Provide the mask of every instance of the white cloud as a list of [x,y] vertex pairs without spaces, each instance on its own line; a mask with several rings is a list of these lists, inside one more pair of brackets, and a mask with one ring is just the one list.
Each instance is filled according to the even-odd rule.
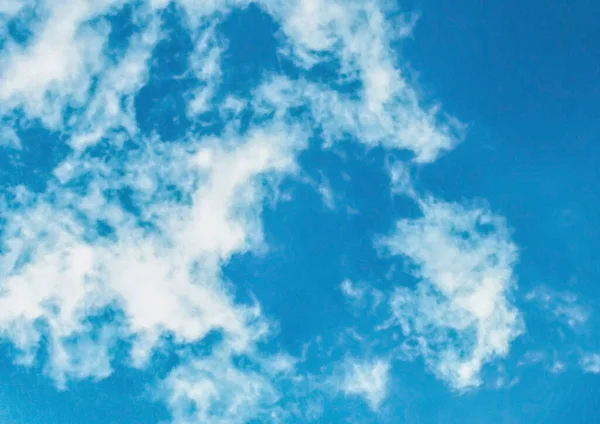
[[201,86],[192,93],[192,97],[188,104],[188,112],[191,117],[211,109],[213,98],[222,73],[221,66],[221,57],[225,47],[218,41],[218,37],[215,33],[215,22],[207,29],[201,32],[195,44],[195,49],[189,59],[189,66],[195,77],[201,82]]
[[128,138],[135,137],[138,131],[134,107],[134,97],[147,81],[149,72],[148,65],[154,48],[160,37],[159,23],[157,19],[152,17],[144,17],[146,24],[141,32],[133,36],[124,55],[113,64],[104,70],[95,90],[95,94],[90,98],[83,112],[69,122],[71,137],[69,144],[76,150],[82,151],[109,135],[111,130],[125,130]]
[[122,8],[127,2],[123,0],[106,0],[93,2],[86,0],[71,2],[60,1],[50,2],[41,1],[35,8],[36,20],[28,23],[33,33],[32,40],[23,46],[7,39],[5,51],[0,56],[0,115],[10,116],[16,111],[22,111],[27,120],[40,120],[45,127],[62,132],[69,140],[71,147],[80,150],[94,144],[115,130],[125,130],[128,137],[135,136],[137,129],[133,105],[134,97],[145,82],[148,74],[148,61],[159,36],[160,17],[142,4],[133,8],[135,23],[143,28],[128,40],[124,57],[114,57],[107,52],[111,27],[106,18]]
[[[352,138],[369,146],[412,150],[416,162],[430,162],[459,141],[462,128],[451,119],[441,119],[437,107],[424,107],[417,91],[402,74],[390,44],[396,36],[410,33],[412,22],[396,28],[387,23],[377,2],[293,1],[263,0],[258,4],[281,24],[282,52],[306,69],[320,62],[339,61],[339,82],[359,81],[360,90],[349,94],[300,77],[297,82],[277,74],[263,81],[249,99],[227,98],[221,106],[213,103],[221,75],[221,56],[226,46],[207,22],[223,19],[231,8],[246,6],[248,2],[179,0],[196,50],[189,58],[190,74],[202,84],[200,90],[184,94],[191,117],[216,105],[228,124],[223,136],[197,140],[192,134],[180,143],[165,144],[140,134],[135,119],[134,98],[148,80],[153,49],[162,37],[160,12],[169,2],[157,0],[135,5],[135,20],[145,28],[128,41],[123,57],[113,58],[106,53],[110,26],[104,17],[123,8],[125,0],[39,2],[31,41],[23,46],[9,40],[0,57],[0,115],[10,116],[21,110],[26,120],[39,120],[47,129],[60,131],[75,152],[56,167],[44,193],[35,194],[19,187],[17,197],[3,206],[2,251],[0,258],[0,334],[20,349],[22,363],[32,363],[46,339],[46,372],[63,388],[73,379],[104,378],[112,372],[113,347],[119,340],[131,344],[128,361],[137,368],[146,366],[167,335],[180,345],[200,341],[213,331],[223,335],[215,354],[189,358],[166,379],[166,398],[177,422],[238,422],[256,417],[272,420],[278,395],[269,367],[256,371],[233,365],[235,355],[248,355],[259,362],[256,343],[269,332],[269,323],[258,306],[234,302],[234,286],[222,278],[221,267],[234,255],[264,248],[261,216],[263,205],[281,179],[296,173],[296,155],[305,148],[310,129],[320,127],[327,143]],[[445,308],[467,312],[463,320],[477,327],[478,343],[461,381],[469,384],[485,360],[504,351],[516,329],[504,297],[510,276],[494,276],[460,295]],[[387,391],[389,364],[384,360],[348,363],[342,391],[349,395],[363,396],[372,409],[378,409]],[[233,119],[244,107],[253,107],[264,123],[241,135]],[[404,252],[428,271],[441,273],[431,261],[433,247],[425,244],[422,252]],[[87,149],[102,140],[120,152],[114,157],[92,158]],[[311,116],[297,125],[292,106],[306,106]],[[1,12],[13,16],[24,6],[15,2],[3,3]],[[335,199],[326,181],[317,188],[331,207]],[[439,360],[437,370],[454,377],[451,361]],[[121,151],[125,139],[137,148]],[[467,259],[462,266],[478,277]],[[432,333],[416,325],[418,335]],[[432,324],[428,317],[412,321]],[[415,306],[425,299],[415,295]],[[97,320],[107,313],[112,320]]]
[[91,378],[95,380],[101,380],[112,374],[112,366],[113,356],[111,349],[114,345],[117,338],[116,328],[106,327],[97,334],[88,334],[77,337],[73,340],[62,340],[52,339],[48,347],[50,356],[49,362],[46,366],[47,372],[54,380],[60,389],[65,389],[70,379],[78,380]]
[[327,178],[322,175],[321,177],[321,181],[318,185],[317,190],[321,197],[326,207],[331,210],[335,209],[335,195]]
[[588,353],[583,355],[580,361],[580,365],[583,370],[588,373],[600,374],[600,354],[596,353]]
[[[92,177],[86,189],[56,186],[46,194],[29,198],[21,208],[4,211],[7,222],[4,228],[3,246],[5,253],[1,256],[3,289],[0,298],[0,332],[22,350],[26,357],[33,358],[42,334],[40,323],[44,323],[52,348],[49,366],[52,376],[88,376],[78,366],[88,369],[88,365],[65,358],[72,349],[66,347],[71,339],[85,337],[93,330],[87,320],[109,309],[120,311],[124,319],[104,324],[100,331],[107,331],[117,324],[119,337],[133,340],[132,362],[142,366],[161,336],[171,333],[178,342],[199,341],[214,329],[222,331],[232,348],[243,351],[266,331],[257,308],[234,304],[220,275],[220,266],[233,254],[260,247],[262,243],[260,215],[269,182],[294,170],[295,149],[302,146],[301,133],[275,125],[251,133],[236,140],[209,140],[195,147],[191,143],[185,148],[148,145],[143,153],[133,153],[125,164],[126,176],[118,179],[114,169],[97,168],[90,172],[80,163],[72,167],[84,175],[70,175],[70,182]],[[135,197],[131,200],[142,210],[139,218],[129,212],[109,193],[120,188],[134,189]],[[107,238],[99,237],[94,227],[99,220],[110,226],[114,234]],[[175,186],[191,203],[174,203],[168,193]],[[138,224],[140,218],[155,229],[145,229]],[[106,374],[106,367],[101,367],[100,375]]]
[[354,283],[350,279],[345,279],[340,285],[340,289],[345,296],[350,299],[358,302],[362,301],[366,293],[365,288]]
[[4,0],[0,5],[0,15],[8,15],[10,18],[16,15],[26,6],[28,2],[24,0]]
[[549,370],[552,374],[559,374],[565,371],[566,369],[566,364],[563,362],[557,359],[556,358],[550,367]]
[[402,194],[416,199],[417,197],[413,187],[410,171],[410,167],[406,163],[399,161],[395,161],[387,166],[390,179],[391,192],[398,195]]
[[382,359],[366,360],[348,359],[343,363],[342,372],[342,377],[334,379],[336,390],[341,392],[348,396],[355,396],[362,397],[372,410],[378,410],[382,403],[386,398],[389,386],[389,380],[390,366],[389,361]]
[[349,279],[345,279],[339,286],[340,290],[349,303],[356,309],[356,312],[365,312],[365,308],[368,308],[369,312],[375,315],[378,307],[387,300],[384,293],[377,289],[363,282],[354,282]]
[[164,382],[166,401],[173,414],[173,422],[177,424],[192,423],[243,424],[253,419],[271,422],[275,422],[285,413],[277,408],[279,396],[268,374],[238,366],[233,362],[231,356],[222,351],[207,358],[194,358],[173,370]]
[[399,93],[399,99],[390,100],[389,105],[376,112],[366,111],[365,96],[355,101],[350,94],[344,94],[311,82],[303,81],[291,81],[283,77],[276,77],[262,85],[258,90],[256,107],[267,115],[273,110],[284,113],[292,106],[309,105],[312,117],[322,128],[324,138],[328,145],[347,139],[349,134],[358,141],[369,146],[380,145],[387,149],[404,149],[414,152],[416,162],[425,163],[434,161],[443,151],[450,150],[460,139],[464,127],[452,119],[448,125],[438,123],[436,119],[436,109],[425,111],[420,108],[417,101],[407,107],[403,101],[407,99]]
[[[390,44],[396,37],[409,35],[415,20],[409,19],[395,26],[387,22],[377,2],[281,1],[264,0],[257,3],[282,26],[282,40],[297,64],[329,62],[336,57],[340,62],[339,76],[343,79],[360,81],[362,88],[358,96],[339,92],[314,83],[289,82],[299,101],[310,106],[313,117],[324,129],[324,135],[331,143],[349,134],[364,143],[413,150],[417,162],[430,162],[443,151],[451,149],[460,138],[461,126],[451,120],[438,120],[438,108],[423,108],[416,90],[402,74]],[[124,7],[126,0],[104,0],[100,2],[79,0],[75,2],[44,2],[38,20],[34,25],[34,40],[25,47],[9,42],[5,54],[1,55],[0,113],[7,114],[21,106],[27,117],[41,119],[48,128],[69,130],[73,147],[83,148],[101,139],[109,129],[122,128],[131,136],[136,127],[132,111],[132,97],[144,83],[147,71],[146,63],[156,41],[158,11],[167,5],[164,1],[134,6],[137,19],[149,26],[144,36],[133,36],[126,57],[116,63],[105,53],[110,27],[108,22],[101,20],[99,25],[89,24],[96,18]],[[180,0],[196,49],[189,59],[191,74],[202,84],[191,96],[188,108],[192,116],[209,108],[221,75],[220,57],[225,47],[215,34],[215,24],[234,8],[247,6],[248,2],[225,1],[193,2]],[[67,106],[75,107],[75,119],[70,117],[69,128],[63,128]],[[94,80],[99,82],[92,98],[90,89]],[[77,109],[82,107],[87,110],[80,118]],[[290,103],[288,92],[283,102]]]
[[392,310],[407,339],[412,340],[432,370],[456,389],[463,390],[480,384],[480,372],[483,366],[494,359],[508,354],[512,340],[522,332],[521,316],[511,302],[511,292],[514,285],[512,273],[517,254],[515,245],[511,242],[503,220],[480,208],[468,209],[457,204],[445,203],[429,199],[421,202],[423,217],[413,220],[403,219],[398,222],[393,233],[380,242],[391,254],[406,256],[418,281],[416,288],[398,287],[390,300]]
[[118,2],[112,0],[90,3],[84,0],[71,2],[57,1],[39,8],[41,14],[47,14],[43,20],[35,23],[35,39],[25,47],[7,41],[6,53],[0,57],[0,105],[4,113],[18,107],[23,107],[28,116],[41,119],[48,127],[56,128],[61,124],[63,108],[69,104],[80,107],[87,96],[92,76],[103,68],[103,57],[102,52],[107,35],[105,27],[95,28],[81,25],[87,21],[105,13]]
[[300,181],[305,184],[313,188],[320,196],[324,206],[330,210],[335,210],[337,197],[334,191],[331,186],[328,178],[321,172],[320,173],[319,178],[314,178],[310,176],[306,175],[301,177]]
[[359,2],[345,2],[317,0],[284,2],[265,0],[265,6],[281,24],[283,32],[286,36],[286,50],[297,64],[306,68],[336,59],[340,62],[338,78],[343,82],[358,81],[360,85],[359,93],[354,89],[347,93],[325,87],[321,84],[303,81],[290,81],[278,76],[261,88],[262,100],[279,110],[299,101],[310,105],[313,118],[322,126],[326,140],[330,143],[346,138],[349,133],[360,142],[370,145],[382,145],[387,148],[412,150],[416,162],[431,162],[444,151],[450,150],[460,139],[465,126],[450,118],[443,120],[438,117],[439,107],[424,108],[417,91],[403,75],[398,65],[398,60],[390,45],[393,40],[410,34],[414,20],[406,19],[399,27],[390,24],[385,18],[379,4],[373,1]]
[[524,353],[519,359],[517,366],[521,367],[535,365],[540,365],[547,371],[552,374],[562,374],[567,368],[567,363],[561,359],[558,351],[554,350],[551,356],[548,352],[540,350],[532,350]]
[[587,321],[589,317],[589,312],[585,307],[579,304],[579,300],[575,294],[568,292],[560,292],[544,286],[539,286],[526,294],[525,299],[529,301],[537,303],[540,307],[552,314],[554,318],[565,323],[573,329],[581,328]]
[[4,126],[0,126],[0,147],[10,148],[15,149],[20,149],[22,145],[20,139],[18,135],[14,129],[5,124]]
[[[273,124],[230,139],[205,139],[180,145],[149,140],[115,167],[82,157],[60,171],[61,184],[55,183],[46,195],[21,194],[21,207],[3,211],[8,221],[4,228],[0,304],[0,333],[22,351],[21,362],[32,363],[44,336],[48,341],[45,371],[64,389],[72,379],[103,379],[112,373],[113,349],[118,340],[132,343],[128,361],[135,367],[146,367],[153,350],[168,347],[160,339],[169,335],[180,345],[202,340],[212,331],[223,335],[214,353],[206,357],[188,357],[164,380],[164,398],[172,413],[174,422],[241,423],[257,417],[276,420],[278,392],[272,380],[294,365],[290,357],[255,354],[255,343],[269,333],[269,324],[257,305],[243,305],[234,303],[229,285],[221,279],[220,268],[232,255],[262,247],[261,209],[270,188],[283,176],[295,172],[294,157],[305,141],[302,132],[296,128]],[[124,187],[133,190],[132,202],[141,210],[139,216],[132,214],[109,193]],[[233,365],[236,355],[248,355],[262,364],[260,373]],[[114,233],[103,239],[92,229],[98,220],[111,227]],[[93,326],[89,320],[111,310],[114,318]],[[180,189],[184,201],[175,203],[169,193]],[[143,228],[140,219],[152,227]],[[119,177],[121,166],[126,172]]]

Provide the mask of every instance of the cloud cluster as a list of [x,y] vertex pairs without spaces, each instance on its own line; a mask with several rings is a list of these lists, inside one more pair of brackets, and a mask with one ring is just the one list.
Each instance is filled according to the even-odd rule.
[[[256,308],[235,305],[220,275],[220,266],[234,254],[258,247],[262,241],[260,217],[262,201],[277,176],[294,171],[295,150],[302,146],[302,136],[288,128],[266,128],[252,132],[236,140],[205,141],[200,145],[175,146],[161,151],[148,144],[131,154],[123,165],[125,172],[119,179],[121,169],[93,161],[71,165],[71,176],[62,168],[62,184],[57,182],[42,197],[20,192],[5,213],[6,224],[3,229],[2,282],[0,329],[29,359],[34,355],[42,336],[48,338],[51,350],[49,372],[62,384],[68,376],[105,376],[110,369],[105,360],[102,368],[83,359],[90,348],[105,350],[116,337],[132,341],[131,359],[136,366],[143,365],[162,336],[171,335],[180,343],[200,341],[211,331],[222,331],[231,348],[242,351],[266,329],[254,322],[261,314]],[[118,311],[114,319],[95,329],[89,319],[109,311]],[[128,211],[119,193],[131,192]],[[178,191],[188,202],[174,201]]]
[[[154,351],[204,342],[213,350],[205,356],[187,355],[163,382],[164,398],[176,422],[241,422],[279,419],[277,374],[263,364],[273,356],[261,350],[258,343],[270,335],[270,322],[258,305],[236,302],[235,283],[224,280],[221,268],[235,255],[264,249],[261,212],[283,178],[298,174],[296,158],[314,135],[322,138],[326,145],[350,139],[367,145],[412,151],[414,163],[429,163],[460,141],[463,126],[434,107],[424,107],[417,90],[403,73],[391,43],[411,33],[415,17],[389,22],[384,5],[376,1],[262,0],[254,3],[278,24],[279,57],[294,66],[296,77],[283,73],[267,74],[245,99],[230,95],[222,85],[222,55],[228,46],[216,27],[233,10],[248,7],[247,1],[153,0],[129,3],[124,0],[39,1],[2,2],[0,22],[24,21],[30,34],[23,40],[9,33],[0,55],[0,116],[16,128],[2,127],[0,145],[20,146],[19,129],[33,123],[58,134],[71,149],[49,176],[46,189],[38,194],[23,186],[7,188],[2,204],[0,264],[0,335],[16,346],[21,364],[31,364],[43,357],[46,372],[63,388],[73,379],[104,378],[111,374],[118,345],[127,345],[126,363],[134,367],[150,367]],[[399,322],[405,323],[406,336],[417,339],[422,354],[437,373],[459,388],[475,385],[481,367],[493,357],[506,354],[510,342],[519,332],[519,316],[508,301],[515,251],[502,222],[488,213],[431,200],[422,203],[423,218],[399,221],[396,232],[383,242],[392,254],[404,255],[413,262],[420,282],[415,291],[399,289],[391,302]],[[169,35],[165,15],[178,12],[193,46],[183,75],[169,75],[163,78],[189,78],[195,83],[181,93],[189,119],[211,111],[224,128],[215,135],[197,134],[198,122],[183,131],[186,136],[168,143],[140,129],[135,100],[151,78],[158,44]],[[382,403],[388,384],[389,363],[377,360],[347,364],[343,392],[364,397],[373,410]],[[117,53],[113,45],[120,15],[130,10],[129,24],[136,29]],[[333,67],[331,80],[319,77],[318,66]],[[251,368],[235,362],[242,356],[263,365]],[[247,126],[239,125],[242,110],[253,116]],[[333,205],[327,184],[318,187]],[[349,284],[342,288],[348,293],[355,289]]]
[[173,423],[206,423],[241,424],[258,419],[269,422],[285,422],[286,411],[278,405],[280,396],[273,382],[278,377],[268,369],[262,368],[256,370],[238,363],[228,353],[218,352],[208,357],[197,357],[174,369],[163,383],[163,389],[166,393],[166,401],[173,412]]
[[410,272],[418,280],[414,288],[398,286],[389,300],[396,324],[400,326],[411,350],[422,355],[432,370],[457,390],[464,390],[479,384],[482,367],[494,358],[507,355],[512,341],[523,331],[522,319],[511,298],[514,284],[513,269],[517,253],[516,247],[511,241],[503,220],[482,208],[467,208],[460,205],[432,199],[420,200],[422,216],[416,219],[400,219],[391,235],[380,239],[381,244],[391,255],[400,255],[408,259]]
[[416,162],[431,162],[443,151],[451,149],[460,138],[463,126],[454,119],[447,119],[445,123],[438,119],[439,107],[422,108],[418,93],[399,69],[397,57],[391,47],[391,42],[410,35],[415,22],[414,15],[393,24],[385,17],[385,11],[378,2],[338,1],[299,1],[290,2],[266,1],[266,7],[281,16],[282,28],[286,35],[289,53],[301,67],[309,68],[324,61],[338,63],[338,73],[341,83],[356,80],[360,82],[358,89],[333,90],[317,82],[298,83],[284,78],[276,79],[264,89],[268,98],[278,103],[289,102],[296,97],[309,104],[315,119],[323,126],[324,138],[328,141],[334,141],[350,134],[363,143],[410,150],[414,153]]

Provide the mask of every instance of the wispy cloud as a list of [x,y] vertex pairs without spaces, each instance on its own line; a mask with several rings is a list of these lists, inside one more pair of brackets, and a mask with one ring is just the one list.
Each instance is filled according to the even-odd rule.
[[225,352],[220,352],[205,358],[199,357],[190,359],[182,365],[174,369],[165,380],[162,388],[165,393],[166,401],[172,412],[174,423],[245,423],[258,419],[274,422],[278,422],[285,412],[277,406],[279,395],[271,380],[271,376],[263,371],[259,371],[235,364],[235,359]]
[[334,376],[330,382],[334,386],[334,390],[342,393],[348,396],[362,397],[372,410],[378,410],[385,399],[388,393],[390,381],[390,364],[388,360],[382,359],[375,359],[369,360],[354,358],[346,358],[342,365],[338,375]]
[[21,141],[18,135],[14,129],[7,125],[5,126],[0,126],[0,147],[8,148],[17,149],[21,148]]
[[366,288],[360,285],[353,283],[350,279],[345,279],[340,285],[340,289],[345,296],[353,301],[362,302],[366,294]]
[[563,360],[564,358],[561,359],[558,351],[554,350],[551,355],[544,351],[540,350],[535,350],[531,351],[524,353],[517,363],[519,367],[537,364],[541,364],[546,370],[552,374],[559,374],[563,372],[567,369],[567,363]]
[[391,234],[379,242],[391,255],[401,255],[407,259],[412,273],[419,280],[415,288],[398,287],[390,300],[392,311],[406,338],[411,340],[432,370],[456,389],[463,390],[480,384],[480,371],[487,362],[508,354],[511,342],[523,331],[522,318],[511,300],[514,284],[513,269],[517,256],[516,246],[511,242],[504,221],[483,208],[468,208],[427,198],[420,203],[423,216],[413,220],[401,219]]
[[535,303],[548,312],[557,320],[566,324],[573,329],[578,329],[585,325],[589,317],[589,312],[580,302],[578,298],[574,293],[557,291],[545,286],[540,286],[528,292],[525,296],[526,300]]

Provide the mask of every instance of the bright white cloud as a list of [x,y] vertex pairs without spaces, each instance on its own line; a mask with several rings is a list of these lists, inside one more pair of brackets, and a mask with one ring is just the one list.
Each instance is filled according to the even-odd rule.
[[438,118],[438,107],[424,108],[416,90],[402,74],[396,56],[390,45],[393,40],[410,34],[415,19],[408,18],[399,26],[392,25],[386,20],[378,2],[345,2],[317,0],[284,2],[264,0],[265,6],[281,24],[287,43],[285,49],[300,66],[310,68],[319,63],[339,61],[339,77],[341,82],[359,81],[360,91],[353,89],[346,92],[331,89],[321,84],[302,81],[291,81],[278,76],[261,88],[260,98],[279,111],[299,102],[309,104],[314,119],[322,126],[326,140],[331,143],[343,138],[350,134],[364,144],[411,150],[417,162],[431,162],[444,151],[449,150],[460,140],[463,126],[454,119],[442,120]]
[[[323,136],[328,145],[351,135],[358,141],[371,146],[380,145],[389,149],[404,149],[412,151],[415,155],[415,161],[423,163],[431,162],[444,151],[452,148],[459,140],[462,126],[453,120],[451,125],[442,125],[437,123],[435,110],[425,111],[420,108],[416,100],[408,110],[401,99],[390,101],[390,105],[376,112],[366,111],[364,95],[358,100],[353,99],[353,94],[346,94],[306,81],[291,81],[284,77],[276,77],[259,88],[257,98],[257,109],[264,109],[266,115],[273,110],[285,113],[290,107],[308,104],[313,118],[323,128]],[[405,99],[402,94],[397,94],[400,98]]]
[[33,34],[31,41],[24,46],[7,39],[5,51],[0,56],[0,115],[10,116],[16,111],[23,112],[26,119],[40,120],[46,128],[60,131],[68,137],[71,147],[80,150],[96,143],[114,130],[124,130],[129,138],[135,135],[137,128],[133,103],[134,97],[146,81],[148,74],[148,61],[155,45],[159,39],[160,18],[143,4],[134,9],[134,19],[142,29],[128,40],[125,53],[121,58],[109,54],[108,43],[111,28],[107,18],[122,8],[128,2],[119,0],[108,0],[98,1],[78,0],[74,2],[39,2],[35,9],[37,18],[30,24]]
[[[220,266],[233,254],[260,247],[262,240],[260,213],[269,182],[294,170],[295,149],[302,146],[301,134],[289,128],[273,126],[252,132],[236,140],[209,140],[185,152],[173,144],[173,151],[158,151],[149,143],[145,152],[132,155],[124,166],[128,172],[121,180],[115,177],[116,170],[98,166],[92,171],[86,170],[93,162],[74,165],[83,175],[61,175],[68,182],[93,177],[85,190],[56,186],[46,195],[27,197],[22,207],[5,212],[6,220],[3,240],[4,254],[1,258],[3,289],[0,299],[0,331],[29,357],[33,357],[44,331],[38,324],[43,322],[57,358],[52,356],[49,365],[53,376],[85,376],[86,372],[74,369],[78,364],[67,358],[71,338],[86,336],[93,329],[87,320],[110,309],[122,312],[124,319],[103,325],[101,332],[118,325],[118,336],[133,341],[132,358],[135,365],[142,365],[162,335],[170,334],[179,342],[199,341],[212,330],[223,331],[232,348],[243,351],[266,330],[257,309],[235,305],[220,277]],[[134,189],[135,196],[132,200],[141,211],[139,218],[128,212],[109,192],[124,188]],[[113,229],[110,237],[99,237],[94,228],[98,221]],[[169,193],[173,186],[192,203],[174,203]],[[140,226],[140,219],[152,226],[146,229]]]
[[511,343],[522,331],[522,318],[510,300],[513,287],[513,268],[517,254],[515,245],[511,242],[503,220],[480,208],[468,209],[462,206],[429,199],[421,202],[423,217],[413,220],[403,219],[398,222],[393,233],[380,242],[392,255],[402,255],[409,261],[412,271],[418,282],[415,288],[398,287],[390,300],[392,311],[406,338],[412,340],[432,370],[456,389],[462,390],[479,385],[481,368],[492,359],[508,355]]
[[[311,108],[313,117],[324,130],[324,135],[331,143],[349,133],[363,143],[413,150],[418,162],[431,162],[443,151],[452,148],[460,138],[462,127],[452,119],[438,120],[438,108],[423,108],[417,92],[399,69],[394,51],[390,47],[391,41],[410,34],[415,19],[410,18],[395,26],[387,22],[379,5],[376,1],[358,2],[302,1],[282,2],[275,0],[264,0],[257,3],[281,25],[284,45],[298,64],[310,65],[335,59],[340,61],[339,78],[358,81],[362,87],[359,93],[342,93],[318,84],[299,81],[288,81],[295,93],[288,92],[275,107],[287,109],[294,97]],[[79,0],[74,3],[54,2],[46,4],[39,20],[34,26],[34,40],[25,47],[10,42],[6,53],[0,57],[2,68],[0,107],[5,115],[21,106],[29,118],[40,118],[49,128],[63,128],[65,107],[85,108],[85,114],[75,121],[80,128],[69,127],[74,137],[72,144],[79,148],[95,143],[111,128],[124,128],[131,135],[136,126],[132,111],[132,97],[143,85],[148,69],[144,66],[156,41],[157,12],[168,4],[153,2],[136,6],[136,20],[148,26],[143,36],[132,37],[127,55],[116,63],[105,52],[110,27],[107,22],[93,26],[89,23],[94,19],[123,7],[125,0],[107,0],[91,3],[86,0]],[[206,2],[181,1],[196,48],[190,59],[190,71],[202,83],[194,93],[190,93],[189,112],[194,115],[209,108],[220,78],[220,56],[225,47],[215,36],[215,26],[232,8],[243,7],[249,2],[223,1]],[[100,81],[92,98],[90,89],[93,79]],[[270,87],[269,91],[278,90],[282,87]]]
[[134,107],[134,97],[147,81],[149,70],[149,62],[154,48],[160,37],[159,23],[157,19],[152,17],[141,17],[147,21],[145,27],[140,33],[133,36],[124,55],[113,64],[105,69],[92,97],[88,101],[82,114],[71,119],[68,124],[71,128],[71,137],[69,143],[76,150],[81,151],[108,136],[117,137],[111,130],[120,130],[125,132],[127,138],[135,137],[138,131]]
[[341,392],[348,396],[355,396],[362,397],[372,410],[378,410],[387,395],[389,387],[389,381],[390,365],[389,361],[382,359],[369,360],[347,359],[344,363],[342,369],[342,378],[335,379],[336,390]]
[[95,28],[81,25],[87,21],[105,13],[118,2],[110,0],[91,3],[84,0],[78,0],[73,2],[56,1],[49,7],[39,7],[40,13],[47,16],[42,20],[34,23],[35,36],[32,42],[24,47],[9,41],[5,53],[0,58],[0,106],[4,113],[18,107],[23,107],[28,116],[41,119],[48,127],[56,128],[61,124],[63,111],[66,105],[81,106],[87,96],[92,76],[103,68],[103,57],[102,52],[107,35],[104,27]]

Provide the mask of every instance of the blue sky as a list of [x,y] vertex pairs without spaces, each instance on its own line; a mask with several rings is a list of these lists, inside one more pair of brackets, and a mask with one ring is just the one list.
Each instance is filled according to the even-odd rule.
[[124,0],[78,1],[5,0],[0,6],[0,421],[10,424],[127,423],[590,423],[598,421],[600,358],[596,242],[600,235],[598,169],[600,34],[593,18],[600,10],[593,2],[505,2],[501,4],[419,0],[405,2],[298,0],[130,1]]

